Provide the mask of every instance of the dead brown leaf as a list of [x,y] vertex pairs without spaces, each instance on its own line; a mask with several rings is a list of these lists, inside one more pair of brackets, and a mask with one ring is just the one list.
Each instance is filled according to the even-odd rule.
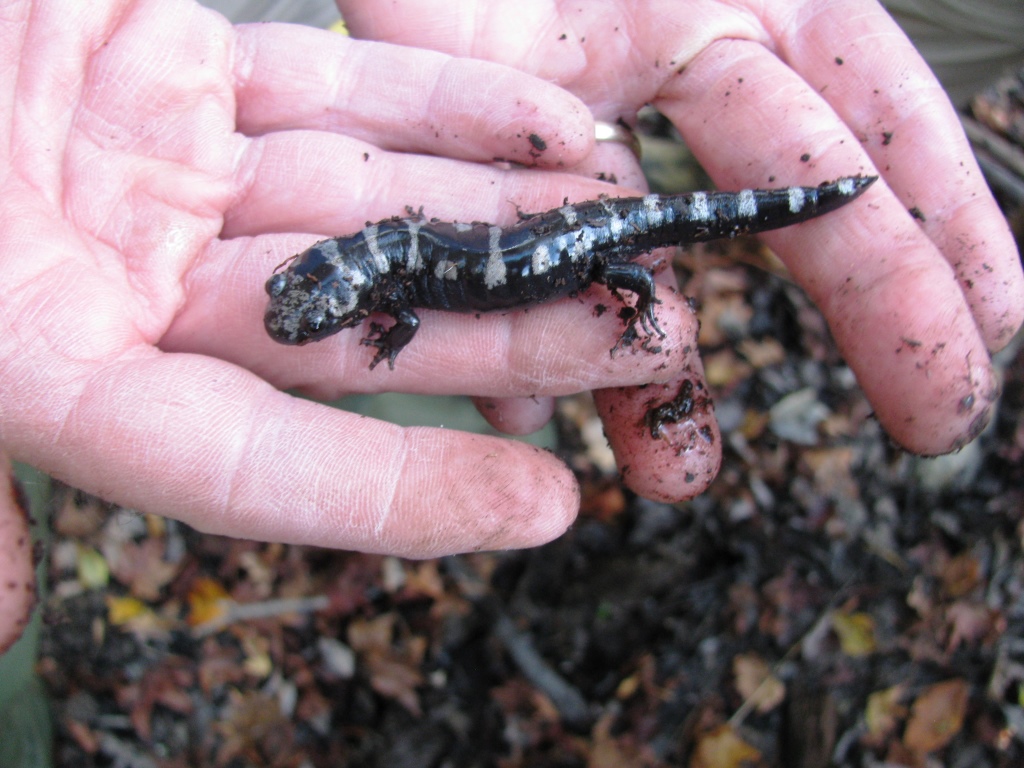
[[839,639],[842,650],[846,655],[855,658],[869,655],[876,651],[875,626],[874,619],[868,614],[863,612],[845,613],[836,611],[832,615],[832,627]]
[[444,581],[439,573],[437,560],[427,560],[410,566],[406,572],[406,579],[402,591],[402,597],[413,597],[426,596],[436,600],[442,598],[445,594],[445,588]]
[[597,722],[591,732],[592,739],[587,761],[587,768],[651,768],[659,763],[644,745],[638,745],[634,734],[629,732],[617,736],[612,733],[614,715],[608,713]]
[[167,562],[164,557],[166,546],[165,540],[160,538],[147,538],[138,543],[127,541],[114,546],[105,546],[103,550],[109,564],[112,575],[120,582],[128,587],[133,595],[143,600],[154,601],[160,597],[161,591],[179,572],[180,564]]
[[247,764],[280,765],[287,761],[288,750],[292,743],[292,723],[282,713],[279,701],[269,693],[258,691],[244,692],[230,691],[229,702],[218,722],[214,726],[224,739],[217,753],[217,765],[225,765],[236,758],[244,757]]
[[964,552],[952,558],[942,570],[941,577],[944,590],[947,595],[953,598],[959,598],[964,596],[975,589],[982,582],[981,565],[976,556],[969,552]]
[[690,768],[743,768],[758,764],[761,758],[761,752],[746,742],[726,723],[698,737],[696,747],[689,763]]
[[913,703],[909,722],[903,737],[903,743],[910,750],[919,755],[931,753],[945,746],[962,729],[967,707],[969,691],[967,681],[958,678],[935,684],[926,689]]
[[89,496],[80,499],[76,493],[70,492],[64,495],[63,502],[55,512],[53,522],[54,531],[60,535],[78,539],[83,539],[97,532],[108,517],[108,513],[103,507],[103,503],[95,497]]
[[785,360],[786,352],[782,344],[776,338],[768,337],[760,340],[744,339],[738,344],[738,350],[749,363],[755,368],[763,368],[781,363]]
[[189,612],[187,620],[190,626],[198,626],[222,617],[225,611],[224,601],[229,599],[228,593],[220,583],[211,578],[202,577],[196,580],[192,585],[188,594]]
[[140,737],[147,742],[151,737],[151,724],[150,719],[154,706],[158,704],[179,713],[190,713],[193,708],[193,702],[189,694],[190,689],[196,684],[193,670],[186,660],[180,657],[170,657],[160,666],[152,668],[136,683],[117,689],[118,703],[130,711],[131,723]]
[[858,499],[860,495],[858,484],[852,475],[852,468],[856,455],[852,447],[842,446],[834,448],[812,449],[803,453],[801,460],[813,474],[815,489],[820,493],[832,498]]
[[395,614],[389,613],[368,620],[358,619],[349,623],[348,640],[352,648],[359,653],[369,675],[371,686],[381,695],[399,702],[414,716],[422,715],[416,688],[425,682],[420,668],[427,646],[427,638],[420,636],[409,636],[396,643],[394,639],[395,631]]
[[736,383],[748,379],[753,370],[750,364],[740,359],[731,348],[727,348],[704,357],[705,375],[709,384],[713,387],[720,389],[725,389]]

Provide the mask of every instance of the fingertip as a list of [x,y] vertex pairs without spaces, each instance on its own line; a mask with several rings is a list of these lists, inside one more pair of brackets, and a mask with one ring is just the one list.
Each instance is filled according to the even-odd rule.
[[[481,435],[454,433],[431,429],[410,429],[405,436],[417,455],[406,460],[402,480],[393,502],[389,530],[404,540],[390,544],[387,550],[414,557],[433,557],[461,552],[525,548],[544,544],[565,532],[579,511],[579,487],[568,466],[548,452],[527,444]],[[432,446],[433,460],[424,461],[422,448]],[[433,515],[437,524],[424,523]]]
[[828,306],[831,329],[841,352],[855,373],[880,422],[894,443],[917,455],[937,455],[955,451],[975,438],[988,422],[1001,387],[984,341],[949,266],[912,245],[903,251],[885,254],[897,267],[879,277],[872,273],[849,281]]
[[550,420],[554,412],[555,404],[554,397],[473,397],[474,405],[489,425],[505,434],[518,436],[532,434],[546,425]]
[[[905,397],[893,396],[893,381],[881,381],[883,392],[878,392],[878,381],[864,387],[875,408],[876,415],[889,437],[901,448],[916,455],[930,457],[956,452],[978,437],[990,424],[1001,389],[998,375],[986,355],[981,362],[973,364],[963,360],[959,366],[949,365],[934,383],[927,378],[917,390]],[[934,349],[927,353],[933,356],[940,351]],[[955,375],[958,367],[963,374]]]
[[580,508],[580,487],[570,468],[556,456],[546,450],[521,443],[515,443],[521,450],[533,455],[536,463],[535,470],[524,470],[521,474],[525,507],[529,511],[531,503],[536,511],[528,515],[521,530],[517,531],[503,548],[524,548],[542,545],[564,534],[576,519]]
[[466,73],[454,76],[452,84],[461,99],[466,99],[466,87],[468,83],[486,80],[492,84],[487,91],[503,93],[503,98],[492,103],[479,117],[481,124],[473,134],[484,140],[492,135],[496,142],[493,148],[496,160],[507,160],[541,168],[562,169],[572,168],[588,157],[595,143],[594,118],[587,106],[574,94],[551,83],[503,65],[486,62],[453,59],[455,66],[468,68]]
[[604,421],[609,442],[616,457],[624,483],[632,490],[645,498],[672,503],[692,498],[705,491],[718,473],[722,460],[721,437],[712,402],[701,371],[695,368],[690,373],[663,384],[605,390],[595,393],[595,402]]

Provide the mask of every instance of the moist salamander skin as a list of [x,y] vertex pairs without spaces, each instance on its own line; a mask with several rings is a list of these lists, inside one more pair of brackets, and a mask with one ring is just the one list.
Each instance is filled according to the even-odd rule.
[[630,198],[603,198],[562,207],[527,217],[507,228],[483,223],[464,224],[428,220],[418,214],[371,223],[355,234],[320,241],[285,264],[265,283],[270,299],[264,324],[270,336],[283,344],[305,344],[361,324],[372,312],[390,316],[395,321],[388,330],[374,323],[363,343],[377,348],[370,369],[386,359],[392,369],[397,355],[411,341],[420,325],[416,308],[476,313],[526,307],[581,292],[594,283],[637,295],[634,310],[622,339],[635,338],[637,321],[648,335],[663,335],[654,317],[655,286],[651,270],[632,260],[658,247],[699,242],[782,228],[828,213],[855,199],[877,179],[873,176],[850,176],[813,187],[658,195]]

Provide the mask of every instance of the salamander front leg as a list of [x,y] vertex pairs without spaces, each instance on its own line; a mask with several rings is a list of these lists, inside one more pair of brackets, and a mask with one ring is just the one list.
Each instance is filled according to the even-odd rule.
[[389,367],[393,371],[396,357],[403,348],[410,343],[417,331],[420,323],[419,318],[411,308],[403,308],[395,311],[392,315],[396,323],[386,330],[383,326],[377,323],[371,323],[371,334],[360,342],[364,345],[376,347],[378,351],[369,367],[372,371],[382,360],[387,359]]
[[605,263],[601,268],[595,281],[606,285],[614,295],[625,303],[619,290],[626,290],[636,294],[636,300],[633,316],[628,320],[626,329],[613,351],[636,338],[635,326],[638,320],[649,337],[655,335],[663,339],[666,335],[657,322],[654,312],[654,305],[660,302],[656,297],[653,273],[645,267],[634,262],[626,263]]

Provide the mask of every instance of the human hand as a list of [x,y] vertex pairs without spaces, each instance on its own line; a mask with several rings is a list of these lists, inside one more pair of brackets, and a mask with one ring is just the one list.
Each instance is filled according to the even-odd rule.
[[[929,455],[953,451],[975,437],[987,423],[999,388],[988,354],[1009,342],[1024,317],[1024,289],[1020,260],[1005,221],[989,193],[947,97],[901,31],[876,3],[862,0],[822,3],[739,3],[714,0],[574,3],[542,0],[389,3],[386,9],[360,0],[340,0],[339,5],[353,34],[503,62],[561,85],[580,97],[599,119],[632,121],[639,106],[650,102],[671,119],[706,170],[723,189],[815,182],[853,173],[880,173],[883,179],[856,204],[815,222],[763,236],[826,315],[839,347],[892,438],[912,452]],[[597,399],[614,446],[621,414],[643,393],[628,389],[602,393]],[[602,168],[637,186],[639,170],[628,152],[604,149],[580,171]],[[631,467],[648,467],[660,445],[649,443],[616,447],[631,455]],[[657,496],[658,482],[628,476],[634,490]],[[907,209],[923,215],[916,222]]]
[[[534,211],[560,204],[563,196],[592,197],[609,186],[565,174],[499,170],[488,163],[494,156],[533,163],[532,133],[545,137],[549,148],[537,162],[551,166],[577,163],[593,146],[593,125],[586,107],[562,90],[498,65],[454,60],[438,53],[353,41],[323,31],[271,24],[238,27],[190,2],[72,4],[40,1],[3,6],[0,45],[3,193],[0,204],[0,445],[12,456],[112,502],[177,518],[201,530],[237,536],[415,556],[539,544],[561,533],[578,512],[578,490],[570,471],[554,457],[521,443],[439,429],[402,429],[292,397],[277,388],[297,387],[321,396],[392,389],[518,397],[648,381],[663,360],[653,355],[607,355],[621,326],[573,304],[495,318],[431,318],[394,371],[371,371],[357,332],[298,350],[277,345],[263,332],[264,282],[280,262],[323,235],[345,232],[413,205],[439,217],[515,219],[516,204]],[[20,587],[0,590],[5,646],[30,601],[31,566],[18,506],[5,494],[0,496],[0,584]],[[693,339],[693,320],[680,311],[682,298],[663,297],[673,316],[662,323],[678,339]],[[522,431],[546,416],[544,399],[508,415],[512,429]],[[606,331],[590,340],[564,332],[571,318]]]

